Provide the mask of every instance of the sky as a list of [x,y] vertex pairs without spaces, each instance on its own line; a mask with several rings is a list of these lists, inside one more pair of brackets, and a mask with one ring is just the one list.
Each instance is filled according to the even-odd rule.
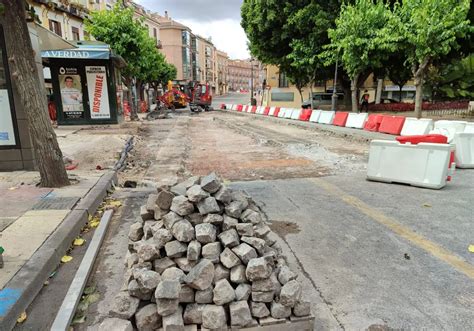
[[224,51],[233,59],[245,59],[250,57],[247,45],[247,38],[244,31],[240,25],[240,8],[242,4],[242,0],[135,0],[147,9],[154,11],[163,16],[165,11],[168,11],[168,15],[173,19],[189,27],[195,33],[207,38],[211,37],[214,44],[218,49]]

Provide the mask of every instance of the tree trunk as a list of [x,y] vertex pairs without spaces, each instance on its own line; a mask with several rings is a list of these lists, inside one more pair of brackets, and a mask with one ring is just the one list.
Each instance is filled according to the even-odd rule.
[[378,79],[377,82],[376,98],[375,102],[376,104],[380,104],[381,103],[381,99],[383,86],[383,79]]
[[303,96],[302,89],[301,87],[297,87],[298,91],[300,95],[301,100],[302,104],[304,100]]
[[351,94],[352,108],[352,112],[359,112],[357,90],[358,86],[358,82],[359,74],[356,74],[351,81]]
[[402,102],[402,90],[404,85],[399,85],[399,102]]
[[129,79],[128,82],[129,96],[131,109],[130,120],[133,121],[138,121],[139,119],[137,111],[137,100],[136,87],[132,79]]
[[415,115],[419,120],[422,116],[422,110],[423,88],[425,71],[431,59],[427,58],[419,65],[417,69],[415,65],[413,69],[415,86],[416,87],[415,108]]
[[415,115],[419,120],[422,116],[422,107],[423,87],[423,79],[415,78],[416,93],[415,102]]
[[25,17],[25,8],[24,1],[14,0],[1,0],[5,8],[4,15],[4,29],[7,47],[9,51],[8,57],[14,83],[18,91],[21,103],[27,115],[30,134],[34,148],[36,161],[41,177],[41,187],[61,187],[70,184],[63,160],[63,156],[58,144],[47,110],[47,102],[43,82],[40,81],[36,64],[34,60],[34,54]]

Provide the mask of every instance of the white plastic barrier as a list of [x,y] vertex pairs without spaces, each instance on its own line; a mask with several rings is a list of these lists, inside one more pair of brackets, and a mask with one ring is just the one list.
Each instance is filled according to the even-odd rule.
[[474,133],[474,123],[467,123],[465,128],[464,133]]
[[395,141],[391,141],[373,140],[370,145],[367,175],[367,179],[377,181],[391,183],[403,183],[426,188],[439,189],[446,185],[447,179],[453,169],[447,169],[450,161],[451,147],[449,144],[439,144],[421,143],[416,145],[408,144],[401,144]]
[[299,120],[299,118],[301,114],[301,109],[293,109],[291,116],[291,119],[295,120]]
[[318,123],[323,124],[327,124],[332,125],[335,115],[335,111],[321,111],[320,117],[319,118]]
[[294,109],[290,108],[287,108],[285,112],[284,118],[289,119],[291,118],[292,114]]
[[252,107],[250,104],[247,108],[246,112],[249,113],[251,112]]
[[321,114],[322,110],[313,110],[309,121],[312,122],[318,122],[319,118]]
[[456,133],[463,133],[468,122],[464,121],[457,121],[439,120],[441,121],[436,121],[434,125],[434,129],[429,133],[436,134],[440,134],[444,135],[448,138],[448,142],[452,142]]
[[429,133],[429,132],[433,130],[433,120],[431,119],[422,119],[412,118],[410,117],[405,119],[404,125],[401,132],[401,136],[420,135],[425,135]]
[[287,111],[287,108],[281,108],[279,114],[278,112],[278,117],[280,118],[284,118]]
[[225,104],[226,108],[226,110],[232,110],[232,104]]
[[270,116],[274,116],[274,115],[276,108],[277,107],[271,107],[268,115]]
[[347,119],[346,123],[346,127],[353,128],[362,129],[364,126],[368,118],[368,113],[354,113],[350,112]]
[[259,109],[259,110],[258,114],[263,115],[265,110],[265,107],[264,106],[260,106]]
[[474,133],[456,133],[454,136],[453,142],[455,145],[455,158],[456,166],[460,168],[474,168]]

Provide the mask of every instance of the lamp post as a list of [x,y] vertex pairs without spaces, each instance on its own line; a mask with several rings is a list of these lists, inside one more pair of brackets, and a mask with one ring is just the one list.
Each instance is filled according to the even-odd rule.
[[250,98],[250,103],[252,106],[257,103],[254,100],[254,89],[253,72],[253,58],[250,59],[251,73],[251,84],[250,91],[251,89]]

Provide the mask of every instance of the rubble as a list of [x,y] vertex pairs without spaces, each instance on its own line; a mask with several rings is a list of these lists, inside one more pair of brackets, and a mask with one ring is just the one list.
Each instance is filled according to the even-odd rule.
[[106,323],[109,329],[119,328],[127,330],[134,326],[140,331],[161,329],[166,330],[183,330],[187,327],[216,330],[264,325],[267,320],[281,320],[298,318],[310,315],[311,307],[309,302],[301,299],[303,290],[297,276],[287,265],[266,221],[266,217],[255,202],[245,194],[225,187],[215,173],[202,177],[193,177],[172,187],[162,187],[154,194],[150,194],[145,205],[140,208],[140,219],[129,228],[129,250],[125,263],[128,269],[123,290],[117,296]]

